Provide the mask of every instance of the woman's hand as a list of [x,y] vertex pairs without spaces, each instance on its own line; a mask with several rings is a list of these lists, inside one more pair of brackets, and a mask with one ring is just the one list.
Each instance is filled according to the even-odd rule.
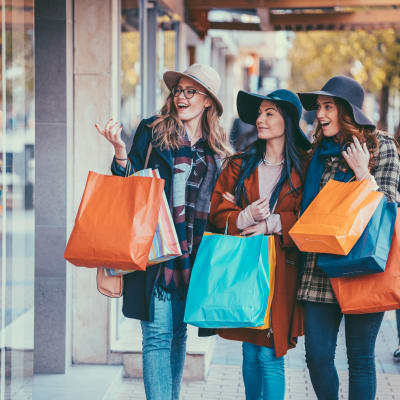
[[122,125],[118,122],[113,123],[113,119],[111,117],[105,126],[103,130],[96,122],[94,125],[98,132],[113,145],[116,152],[124,149],[126,153],[126,147],[124,142],[122,141],[121,137]]
[[344,151],[341,153],[349,166],[353,171],[357,179],[363,179],[369,177],[369,169],[368,167],[370,158],[370,154],[367,147],[365,141],[362,146],[357,138],[358,137],[353,136],[353,143]]
[[235,197],[235,196],[228,192],[224,192],[222,195],[223,198],[229,202],[236,204]]
[[270,214],[269,205],[269,201],[265,198],[261,198],[252,203],[249,207],[252,216],[254,220],[254,221],[259,222],[264,221]]
[[241,232],[241,235],[248,236],[252,236],[261,234],[265,234],[269,233],[266,231],[268,230],[266,221],[264,220],[260,222],[245,229]]

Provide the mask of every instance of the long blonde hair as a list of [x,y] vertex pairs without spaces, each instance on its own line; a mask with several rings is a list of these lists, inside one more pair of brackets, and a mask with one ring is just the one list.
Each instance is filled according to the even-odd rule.
[[[178,117],[173,95],[170,93],[165,103],[155,121],[149,125],[152,129],[153,135],[153,143],[163,149],[176,149],[182,146],[185,129],[183,123]],[[212,152],[216,153],[221,158],[225,158],[230,156],[234,153],[229,142],[229,138],[227,134],[220,124],[216,104],[214,100],[210,96],[211,105],[202,112],[201,123],[203,139],[206,140]]]

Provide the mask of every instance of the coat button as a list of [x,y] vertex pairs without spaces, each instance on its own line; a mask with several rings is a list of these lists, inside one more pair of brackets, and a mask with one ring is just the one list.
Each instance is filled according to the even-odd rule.
[[159,168],[160,165],[159,164],[155,164],[154,167],[155,168]]

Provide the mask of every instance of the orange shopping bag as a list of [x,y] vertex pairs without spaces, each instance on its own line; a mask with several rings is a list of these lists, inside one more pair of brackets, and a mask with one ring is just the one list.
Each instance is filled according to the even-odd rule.
[[400,308],[400,213],[399,212],[396,220],[394,233],[388,258],[384,272],[353,277],[349,277],[331,278],[330,281],[341,310],[345,314],[357,314],[381,312]]
[[90,171],[88,177],[73,229],[64,254],[65,259],[77,266],[94,267],[106,266],[110,268],[128,270],[145,270],[157,224],[164,186],[164,180],[153,177],[124,177],[103,175]]
[[360,237],[384,195],[374,190],[377,185],[369,180],[365,180],[350,182],[341,182],[330,179],[310,204],[289,232],[293,240],[301,251],[307,252],[326,253],[342,255],[347,255]]

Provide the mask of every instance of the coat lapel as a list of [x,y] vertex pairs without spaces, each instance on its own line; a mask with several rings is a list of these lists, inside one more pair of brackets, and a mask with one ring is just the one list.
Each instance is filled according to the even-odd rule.
[[165,149],[161,150],[159,146],[154,146],[153,144],[153,151],[159,155],[159,157],[163,159],[167,164],[170,168],[172,171],[173,167],[173,160],[172,151],[170,150]]
[[[258,167],[251,176],[245,180],[244,184],[249,200],[250,204],[260,198],[259,190],[258,173]],[[282,202],[289,194],[292,191],[289,186],[288,182],[285,182],[279,195],[277,203],[277,207],[275,208],[275,212],[279,211],[281,207]],[[299,177],[297,173],[293,170],[291,175],[293,183],[295,187],[300,187],[302,184]],[[249,204],[243,204],[244,208]]]

